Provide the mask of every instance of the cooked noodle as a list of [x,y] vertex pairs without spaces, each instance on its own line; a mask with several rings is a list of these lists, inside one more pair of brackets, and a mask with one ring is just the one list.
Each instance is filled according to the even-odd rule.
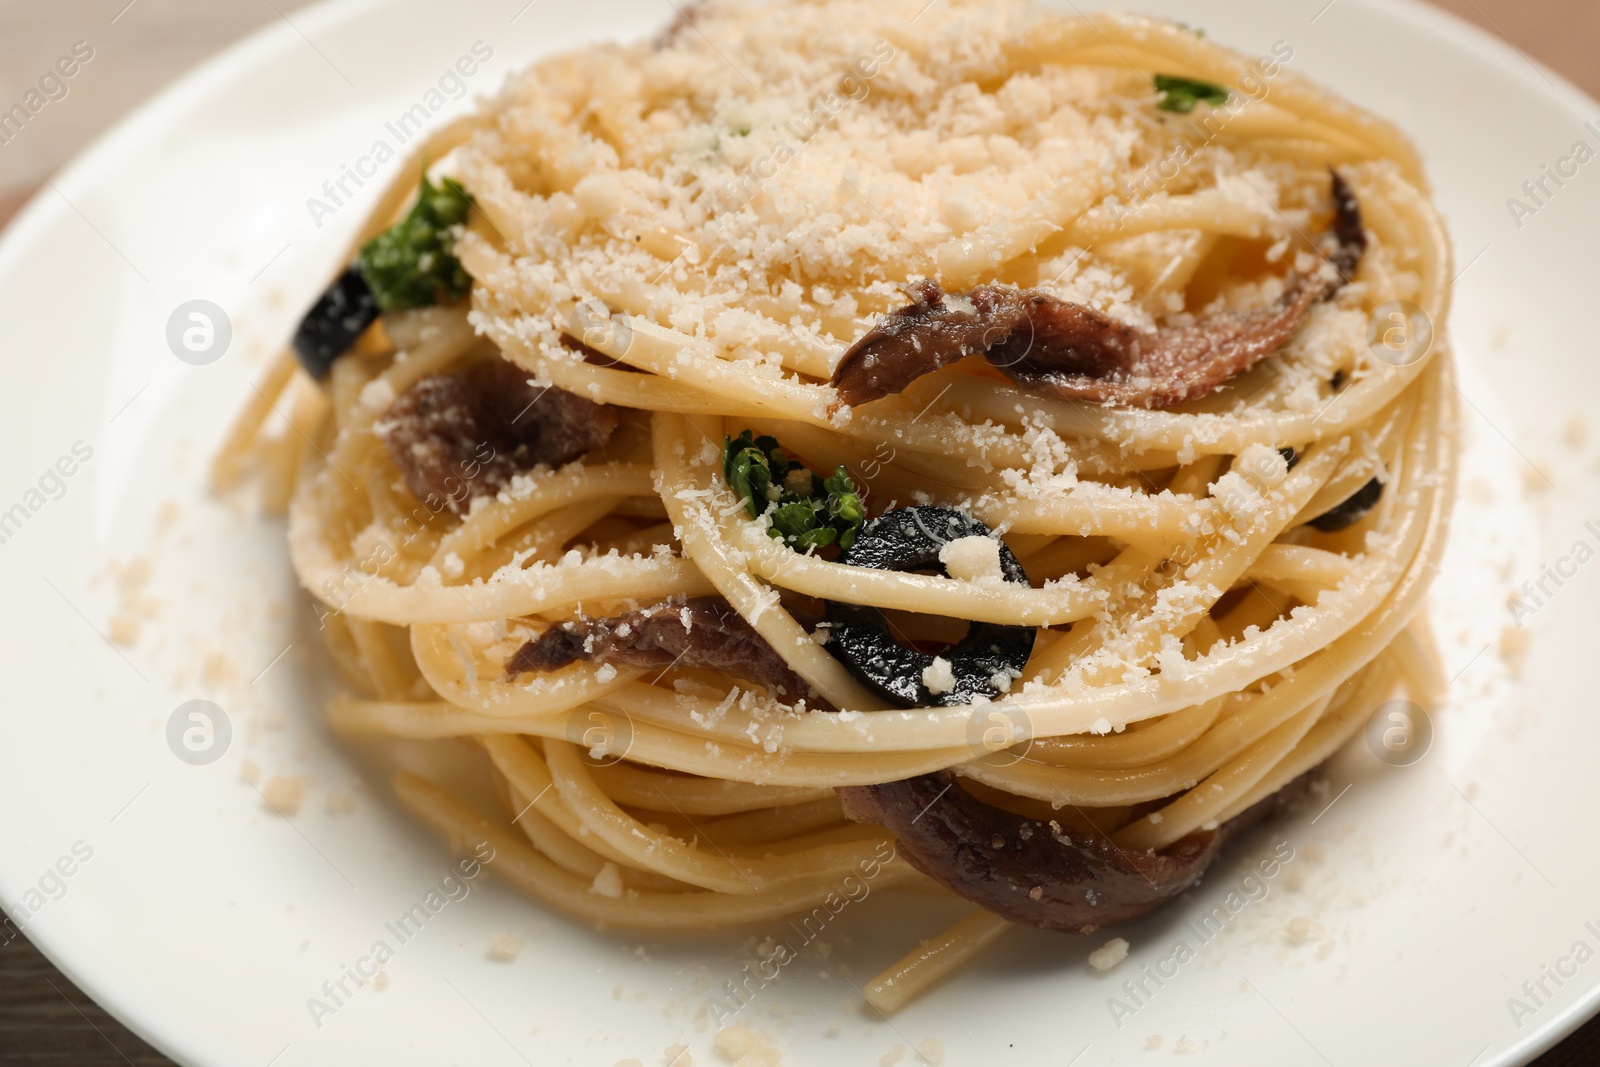
[[[1325,761],[1397,685],[1434,686],[1428,636],[1412,624],[1442,550],[1455,473],[1454,396],[1445,342],[1451,253],[1411,146],[1394,128],[1273,62],[1245,58],[1176,25],[1111,15],[1072,19],[1012,5],[880,3],[818,2],[709,10],[665,45],[599,46],[533,66],[478,117],[436,138],[427,157],[471,192],[477,207],[456,251],[474,281],[468,303],[388,315],[319,389],[284,356],[251,401],[215,466],[220,485],[260,466],[270,501],[285,502],[299,579],[320,602],[330,651],[353,689],[330,709],[341,732],[421,739],[476,738],[492,764],[508,811],[492,819],[414,776],[395,783],[404,803],[448,835],[494,841],[500,872],[553,908],[614,927],[705,929],[810,912],[870,863],[875,887],[938,888],[897,856],[887,831],[846,820],[832,790],[952,769],[985,795],[1103,829],[1120,848],[1155,851],[1231,818]],[[843,354],[926,276],[953,290],[984,283],[1038,287],[1135,325],[1269,301],[1326,227],[1330,165],[1359,197],[1370,243],[1355,282],[1318,309],[1285,349],[1208,397],[1162,411],[1042,396],[969,359],[863,408],[843,408],[829,380]],[[503,356],[536,382],[631,411],[611,443],[564,467],[524,473],[464,517],[410,493],[376,430],[394,399],[429,375]],[[985,522],[1018,554],[1031,586],[867,569],[796,551],[749,517],[723,475],[724,438],[769,433],[814,471],[847,466],[874,514],[909,503],[941,503]],[[1028,668],[1006,693],[976,705],[891,710],[813,635],[796,604],[860,603],[919,616],[1040,628]],[[524,642],[563,620],[615,614],[682,594],[722,596],[834,711],[781,706],[762,690],[715,672],[577,663],[552,673],[508,677],[505,664]],[[997,936],[1007,923],[980,911],[870,985],[869,998],[891,1011]],[[1414,304],[1440,331],[1425,359],[1380,361],[1368,346],[1369,320],[1391,301]],[[1220,84],[1241,104],[1182,116],[1155,109],[1152,72]],[[1385,490],[1370,516],[1342,533],[1305,526],[1380,476]],[[413,170],[367,229],[371,235],[397,217]]]

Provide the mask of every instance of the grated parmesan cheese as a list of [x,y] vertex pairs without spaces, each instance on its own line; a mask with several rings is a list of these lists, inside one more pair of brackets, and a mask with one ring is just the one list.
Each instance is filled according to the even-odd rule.
[[265,805],[273,812],[285,817],[292,817],[300,811],[304,797],[304,784],[301,778],[294,776],[274,776],[266,781],[261,790]]
[[956,682],[951,662],[941,657],[935,657],[932,663],[923,670],[921,678],[923,684],[931,694],[937,696],[955,690]]
[[1129,951],[1129,944],[1125,939],[1118,937],[1110,940],[1089,954],[1088,962],[1092,969],[1100,973],[1110,971],[1125,960]]
[[490,939],[488,949],[488,957],[497,962],[510,962],[515,960],[523,948],[523,940],[512,933],[500,932],[493,935]]
[[764,1032],[752,1030],[739,1023],[722,1028],[713,1038],[713,1049],[720,1059],[734,1067],[781,1067],[783,1056],[771,1037]]
[[620,872],[616,864],[608,861],[604,864],[596,875],[590,887],[590,893],[610,899],[621,899],[624,886]]
[[956,539],[945,544],[940,551],[938,558],[944,565],[952,578],[981,583],[996,583],[1004,581],[1000,555],[1000,542],[993,537],[977,535]]

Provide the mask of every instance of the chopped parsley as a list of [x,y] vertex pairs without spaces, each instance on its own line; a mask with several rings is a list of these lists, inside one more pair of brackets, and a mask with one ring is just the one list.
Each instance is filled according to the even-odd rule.
[[466,222],[472,201],[461,185],[447,177],[435,186],[424,173],[417,202],[406,217],[362,246],[357,263],[383,311],[389,312],[455,301],[468,294],[472,280],[454,254],[450,230]]
[[1214,107],[1226,104],[1230,97],[1229,89],[1216,84],[1167,75],[1157,74],[1153,79],[1155,89],[1164,95],[1157,107],[1162,110],[1184,114],[1192,113],[1199,102],[1204,102]]
[[799,551],[835,545],[847,550],[854,542],[865,519],[865,507],[846,468],[840,465],[830,477],[823,479],[789,457],[771,436],[754,437],[748,429],[737,438],[724,438],[724,475],[731,489],[740,496],[752,519],[770,512],[769,534]]

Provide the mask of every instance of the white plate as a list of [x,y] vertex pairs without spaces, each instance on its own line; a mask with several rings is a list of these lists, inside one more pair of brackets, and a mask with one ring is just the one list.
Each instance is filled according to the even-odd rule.
[[[385,786],[390,766],[428,763],[427,749],[349,746],[329,736],[316,705],[325,684],[311,609],[294,593],[278,527],[203,494],[203,468],[220,432],[361,218],[380,177],[317,229],[305,202],[362,155],[477,40],[495,52],[469,84],[478,93],[536,54],[593,38],[650,33],[673,13],[666,0],[452,2],[355,0],[311,9],[230,51],[168,92],[55,180],[0,246],[0,306],[11,385],[0,392],[0,510],[43,503],[0,548],[0,633],[11,680],[0,763],[0,898],[12,909],[49,889],[26,929],[72,979],[173,1058],[191,1065],[663,1063],[667,1045],[687,1043],[697,1064],[712,1063],[707,995],[738,975],[756,940],[797,936],[786,925],[705,939],[613,936],[572,925],[485,878],[402,946],[384,927],[440,882],[450,861],[442,843],[397,808]],[[1452,333],[1465,368],[1467,483],[1450,559],[1433,602],[1455,684],[1427,757],[1407,769],[1384,766],[1359,742],[1332,765],[1329,806],[1261,834],[1173,908],[1127,932],[1134,954],[1107,977],[1085,967],[1090,942],[1020,931],[888,1024],[862,1010],[852,986],[948,919],[952,909],[874,896],[840,916],[825,934],[833,954],[792,964],[737,1016],[785,1049],[785,1064],[874,1063],[897,1045],[939,1039],[948,1064],[1131,1063],[1193,1047],[1195,1063],[1518,1065],[1554,1042],[1600,1004],[1600,854],[1587,846],[1600,809],[1600,719],[1593,710],[1596,566],[1581,565],[1510,638],[1506,595],[1575,550],[1600,547],[1595,447],[1563,436],[1600,391],[1594,347],[1594,250],[1600,246],[1600,164],[1587,164],[1519,227],[1506,202],[1583,139],[1600,146],[1599,108],[1503,45],[1419,6],[1386,0],[1154,3],[1252,52],[1288,41],[1294,66],[1398,121],[1421,141],[1464,267]],[[224,307],[235,332],[225,357],[200,368],[176,360],[164,340],[170,314],[193,298]],[[181,764],[164,740],[173,709],[194,698],[221,704],[234,729],[226,755],[208,767]],[[306,1002],[381,939],[396,947],[387,989],[362,988],[318,1025]],[[248,760],[270,774],[307,775],[307,803],[293,820],[271,814],[243,775]],[[1136,1003],[1120,986],[1158,968],[1181,940],[1195,956]],[[1263,887],[1204,945],[1190,924],[1256,884]],[[35,498],[26,491],[78,443],[92,458]],[[1280,841],[1295,857],[1261,884],[1242,879]],[[527,941],[515,963],[490,962],[486,945],[501,930]],[[143,614],[136,644],[112,648],[113,614]],[[152,573],[142,590],[121,587],[112,570],[144,559]],[[358,795],[354,814],[329,814],[329,796]],[[1501,652],[1528,643],[1520,682]]]

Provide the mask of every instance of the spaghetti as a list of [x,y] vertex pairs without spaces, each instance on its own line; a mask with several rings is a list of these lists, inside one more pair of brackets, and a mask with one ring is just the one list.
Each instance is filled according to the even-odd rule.
[[[539,63],[427,148],[440,183],[398,182],[363,237],[383,236],[383,266],[329,290],[307,373],[283,356],[217,458],[220,486],[261,468],[270,505],[287,507],[293,564],[323,610],[329,650],[352,689],[329,709],[338,730],[415,739],[473,738],[488,757],[513,824],[476,812],[438,785],[402,774],[402,800],[445,834],[493,842],[500,871],[551,907],[606,926],[703,930],[824,908],[845,876],[871,868],[876,886],[963,895],[980,909],[870,984],[868,999],[891,1011],[1017,922],[1083,932],[1142,913],[1188,886],[1225,841],[1344,744],[1394,686],[1434,686],[1427,633],[1413,620],[1437,565],[1454,484],[1453,388],[1444,339],[1451,255],[1412,148],[1394,128],[1286,70],[1292,49],[1249,60],[1177,25],[1121,16],[1066,18],[1021,4],[811,2],[698,7],[657,43],[596,46]],[[1431,346],[1398,354],[1369,346],[1369,324],[1389,305],[1441,325]],[[373,281],[409,270],[405,298]]]

